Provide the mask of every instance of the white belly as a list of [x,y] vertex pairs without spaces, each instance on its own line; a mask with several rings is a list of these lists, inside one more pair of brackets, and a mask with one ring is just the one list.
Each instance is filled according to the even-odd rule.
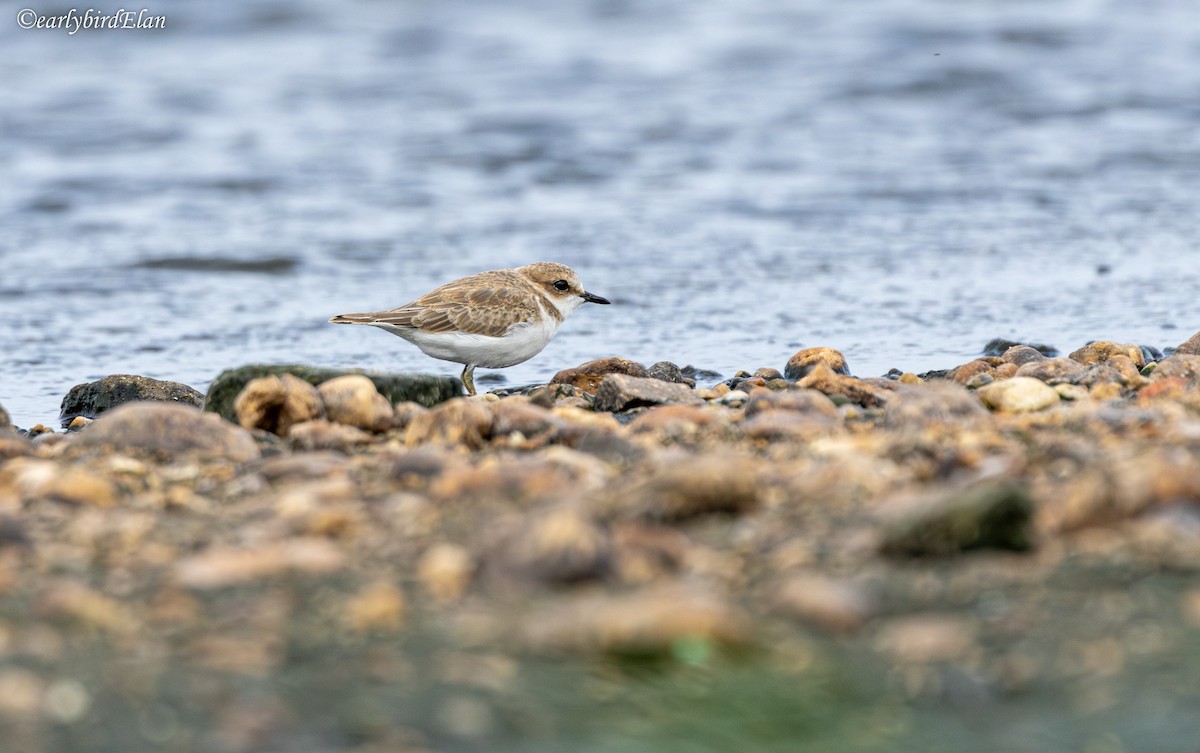
[[558,322],[551,317],[543,316],[541,321],[531,324],[514,326],[505,335],[498,337],[464,333],[426,333],[419,330],[376,325],[417,345],[425,354],[438,359],[487,368],[503,368],[521,363],[531,358],[542,350],[555,334]]

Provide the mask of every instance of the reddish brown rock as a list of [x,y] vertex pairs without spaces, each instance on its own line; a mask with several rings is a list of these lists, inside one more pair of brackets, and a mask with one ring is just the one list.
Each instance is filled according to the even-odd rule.
[[218,416],[195,408],[167,403],[136,402],[120,406],[106,413],[75,438],[68,451],[79,452],[108,448],[129,452],[145,452],[169,456],[189,454],[207,458],[221,458],[236,462],[246,462],[260,457],[258,446],[248,432],[223,420]]
[[331,421],[372,432],[384,432],[393,425],[394,409],[390,402],[380,394],[371,380],[364,375],[346,375],[324,382],[317,388],[324,406],[327,418]]
[[1192,383],[1184,377],[1169,377],[1155,379],[1147,386],[1141,389],[1137,394],[1137,400],[1141,403],[1148,403],[1158,400],[1177,400],[1194,391]]
[[560,371],[550,380],[549,384],[556,385],[560,384],[571,385],[590,394],[596,393],[601,383],[607,375],[618,374],[646,378],[650,376],[647,368],[642,364],[618,357],[611,357],[589,361],[573,368]]
[[952,369],[945,377],[959,384],[965,385],[973,380],[977,379],[981,375],[986,375],[991,376],[995,369],[995,365],[984,359],[977,359]]
[[292,425],[306,421],[325,417],[324,407],[317,389],[304,380],[290,374],[262,377],[250,381],[236,399],[234,408],[240,425],[249,429],[261,429],[284,437]]
[[[784,372],[784,378],[794,381],[801,379],[809,374],[818,365],[824,365],[837,375],[849,375],[850,371],[843,355],[837,350],[830,348],[808,348],[797,352],[787,362]],[[755,376],[771,379],[756,371]]]

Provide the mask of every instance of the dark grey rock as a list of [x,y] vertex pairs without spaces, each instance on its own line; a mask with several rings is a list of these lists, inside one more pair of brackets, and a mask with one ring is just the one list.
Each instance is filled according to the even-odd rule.
[[679,366],[671,362],[665,361],[661,361],[653,364],[647,371],[647,377],[667,382],[685,384],[691,387],[695,387],[695,379],[687,377],[682,371]]
[[594,410],[616,412],[638,407],[668,403],[697,403],[702,402],[693,389],[684,384],[671,383],[651,378],[630,376],[622,374],[610,374],[604,377],[597,390],[594,403]]
[[1058,349],[1051,345],[1034,343],[1022,343],[1001,338],[996,338],[986,343],[983,349],[982,355],[999,357],[1004,355],[1010,348],[1021,345],[1026,345],[1042,353],[1044,356],[1052,358],[1058,356]]
[[117,374],[108,376],[94,382],[74,386],[63,399],[60,409],[60,423],[65,427],[77,416],[93,419],[119,405],[136,401],[168,402],[197,407],[202,405],[204,397],[200,392],[186,385],[134,375]]
[[885,553],[905,556],[948,555],[976,549],[1028,550],[1032,544],[1032,529],[1033,501],[1024,486],[1001,480],[988,480],[929,500],[894,521],[885,532],[881,548]]
[[203,400],[204,410],[217,413],[228,420],[236,422],[235,400],[247,383],[256,378],[292,374],[315,386],[334,378],[350,374],[362,374],[371,379],[377,390],[393,404],[410,401],[429,407],[461,395],[462,385],[458,378],[418,374],[373,372],[357,369],[334,369],[292,364],[288,365],[253,364],[221,372],[213,382]]

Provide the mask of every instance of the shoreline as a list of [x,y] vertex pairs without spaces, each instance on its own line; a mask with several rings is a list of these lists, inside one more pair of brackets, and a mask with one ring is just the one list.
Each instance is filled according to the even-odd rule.
[[[1098,341],[1059,358],[1022,345],[960,365],[941,378],[856,379],[836,350],[806,348],[785,365],[696,388],[678,367],[612,358],[582,364],[523,394],[447,398],[457,379],[380,382],[384,375],[317,373],[304,367],[254,367],[236,375],[237,390],[206,406],[137,401],[74,420],[71,432],[0,438],[0,636],[0,729],[29,750],[82,750],[120,738],[104,720],[125,719],[137,730],[139,703],[167,704],[175,735],[187,734],[199,750],[303,749],[297,734],[326,750],[512,749],[580,738],[586,751],[639,734],[620,697],[638,698],[648,712],[686,725],[703,740],[729,740],[756,718],[735,699],[752,696],[779,729],[768,746],[815,740],[846,749],[885,749],[953,728],[961,714],[1019,718],[988,750],[1012,749],[1018,730],[1054,730],[1071,750],[1111,727],[1129,740],[1140,724],[1123,706],[1149,699],[1178,732],[1199,697],[1193,647],[1200,636],[1200,463],[1200,335],[1155,363],[1138,346]],[[154,683],[127,685],[120,670],[135,658]],[[330,714],[314,716],[313,699],[347,699]],[[781,723],[802,706],[814,720],[798,730]],[[113,377],[91,400],[132,387]],[[691,735],[667,724],[652,735]],[[256,736],[238,737],[252,719]]]

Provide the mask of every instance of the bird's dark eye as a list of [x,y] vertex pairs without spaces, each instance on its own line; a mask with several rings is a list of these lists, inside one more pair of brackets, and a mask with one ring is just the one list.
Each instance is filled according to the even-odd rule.
[[569,283],[565,280],[558,280],[553,283],[554,288],[559,291],[567,291],[569,288]]

